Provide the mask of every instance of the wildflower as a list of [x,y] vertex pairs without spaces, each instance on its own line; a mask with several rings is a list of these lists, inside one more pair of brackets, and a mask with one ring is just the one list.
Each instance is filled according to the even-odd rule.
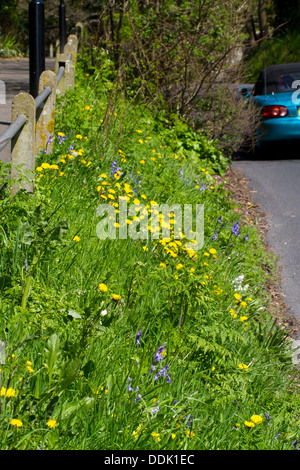
[[274,437],[275,440],[278,441],[277,437],[281,435],[280,433],[276,432],[275,436]]
[[[267,413],[265,413],[265,417],[267,421],[269,421],[271,418]],[[269,426],[269,422],[268,422],[268,426]]]
[[161,346],[159,347],[155,356],[154,363],[163,360],[163,359],[166,354],[164,347],[164,346],[166,343],[166,342]]
[[255,424],[259,424],[262,423],[263,420],[261,416],[257,415],[253,415],[251,418],[251,421],[255,423]]
[[243,307],[247,306],[247,303],[244,301],[243,300],[240,304],[241,307]]
[[234,295],[235,299],[239,301],[241,298],[240,294],[236,293]]
[[163,268],[166,268],[166,264],[162,262],[162,264],[161,262],[159,266]]
[[108,288],[104,283],[100,283],[98,287],[101,292],[107,292]]
[[244,322],[245,321],[249,318],[246,316],[241,316],[240,319],[240,321]]
[[159,436],[161,435],[157,434],[159,433],[153,432],[151,434],[152,437],[153,435],[154,439],[155,437],[158,442],[161,441],[160,437]]
[[242,363],[238,364],[238,367],[243,370],[248,370],[248,366],[246,364]]
[[176,267],[177,270],[181,269],[183,266],[182,264],[178,264]]
[[217,254],[216,249],[212,248],[208,251],[212,254],[216,254],[216,252]]
[[76,236],[73,237],[73,241],[78,242],[80,241],[80,237],[76,235]]
[[138,394],[136,398],[136,399],[133,400],[134,404],[135,403],[139,400],[140,400],[142,396],[140,395],[142,394]]
[[148,247],[144,246],[143,245],[143,250],[146,251],[148,251]]
[[46,422],[47,426],[51,429],[54,429],[57,425],[57,421],[54,419],[49,419],[47,423]]
[[293,443],[292,441],[292,445],[296,448],[294,449],[300,450],[297,446],[297,445],[299,441],[297,438]]
[[16,395],[16,393],[15,389],[11,388],[7,389],[4,387],[2,387],[0,392],[0,396],[6,396],[7,398],[12,397]]
[[[159,406],[158,406],[156,407],[152,410],[152,413],[155,414],[159,412]],[[159,403],[158,401],[157,403]]]
[[218,218],[218,222],[221,223],[222,221],[222,216],[219,216]]
[[77,139],[82,140],[82,135],[78,134],[76,136]]
[[7,389],[6,393],[6,397],[12,397],[16,395],[16,393],[15,389],[14,389],[10,387],[10,388]]
[[176,434],[172,433],[171,436],[171,437],[173,441],[176,437]]
[[121,300],[121,296],[117,294],[112,294],[113,299],[117,301],[120,300]]
[[195,434],[194,431],[189,431],[189,430],[185,432],[186,436],[192,438],[196,435]]
[[239,222],[238,220],[232,227],[230,227],[232,232],[234,236],[238,236],[240,235],[240,231]]
[[22,421],[19,419],[12,419],[10,423],[13,426],[18,427],[22,427],[23,425]]
[[29,364],[28,366],[27,364],[27,369],[29,373],[33,373],[34,371]]
[[136,336],[136,344],[139,345],[140,343],[140,339],[142,334],[142,330],[140,329]]
[[256,426],[255,425],[254,422],[245,421],[244,423],[248,428],[252,428]]

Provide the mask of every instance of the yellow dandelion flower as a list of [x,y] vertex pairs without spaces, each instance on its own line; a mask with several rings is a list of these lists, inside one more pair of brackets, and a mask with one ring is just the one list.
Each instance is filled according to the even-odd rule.
[[117,301],[120,300],[121,300],[121,296],[117,294],[112,294],[113,299]]
[[51,417],[46,424],[47,424],[47,426],[51,429],[55,429],[53,428],[57,427],[57,421],[55,419],[51,419]]
[[240,294],[236,293],[235,292],[234,296],[236,300],[240,300],[241,298]]
[[263,418],[259,415],[254,415],[251,417],[251,421],[256,424],[261,424],[263,420]]
[[246,364],[242,363],[238,364],[238,367],[243,370],[248,370],[248,366]]
[[80,241],[80,237],[76,235],[76,236],[73,237],[73,241],[78,242]]
[[12,426],[17,427],[22,427],[23,425],[22,421],[19,419],[12,419],[10,423]]
[[100,283],[98,287],[98,289],[102,292],[107,292],[108,288],[106,284],[102,283]]
[[255,425],[253,422],[249,421],[245,421],[244,424],[249,428],[254,428],[255,426]]
[[245,321],[249,318],[246,316],[241,316],[240,319],[240,321],[244,322]]

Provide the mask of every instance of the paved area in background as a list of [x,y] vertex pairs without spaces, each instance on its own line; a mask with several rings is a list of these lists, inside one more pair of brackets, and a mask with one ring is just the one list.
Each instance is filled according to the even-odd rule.
[[[0,79],[5,83],[6,91],[6,104],[0,104],[0,135],[4,132],[11,123],[11,108],[13,97],[21,91],[29,92],[29,59],[23,58],[18,59],[0,59]],[[8,144],[0,153],[0,160],[6,163],[10,161],[10,144]],[[55,59],[49,58],[46,61],[46,69],[54,71],[55,63]]]

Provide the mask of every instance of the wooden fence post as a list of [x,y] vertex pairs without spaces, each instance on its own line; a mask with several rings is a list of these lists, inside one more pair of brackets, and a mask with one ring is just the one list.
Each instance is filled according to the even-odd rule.
[[[11,185],[11,196],[14,196],[20,189],[24,189],[29,192],[33,192],[34,190],[35,153],[35,134],[36,112],[35,100],[30,94],[22,92],[13,98],[12,109],[12,123],[21,114],[26,116],[27,120],[23,126],[11,140],[11,180],[20,180],[20,181]],[[23,165],[18,169],[16,166]]]
[[41,74],[39,85],[39,94],[47,87],[51,87],[52,91],[46,100],[37,108],[36,115],[36,153],[45,150],[48,154],[52,153],[53,143],[53,139],[51,139],[54,133],[55,110],[56,100],[57,78],[56,74],[49,69]]

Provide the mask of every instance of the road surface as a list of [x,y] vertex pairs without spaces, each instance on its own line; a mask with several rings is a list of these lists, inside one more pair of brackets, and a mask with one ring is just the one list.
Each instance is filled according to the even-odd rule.
[[282,148],[276,152],[271,149],[258,158],[242,155],[237,160],[232,162],[232,169],[239,172],[247,179],[253,201],[263,209],[267,216],[268,228],[266,236],[266,241],[278,259],[278,265],[281,271],[282,291],[291,316],[295,318],[298,329],[294,336],[295,346],[300,346],[300,217],[300,152],[295,146]]

